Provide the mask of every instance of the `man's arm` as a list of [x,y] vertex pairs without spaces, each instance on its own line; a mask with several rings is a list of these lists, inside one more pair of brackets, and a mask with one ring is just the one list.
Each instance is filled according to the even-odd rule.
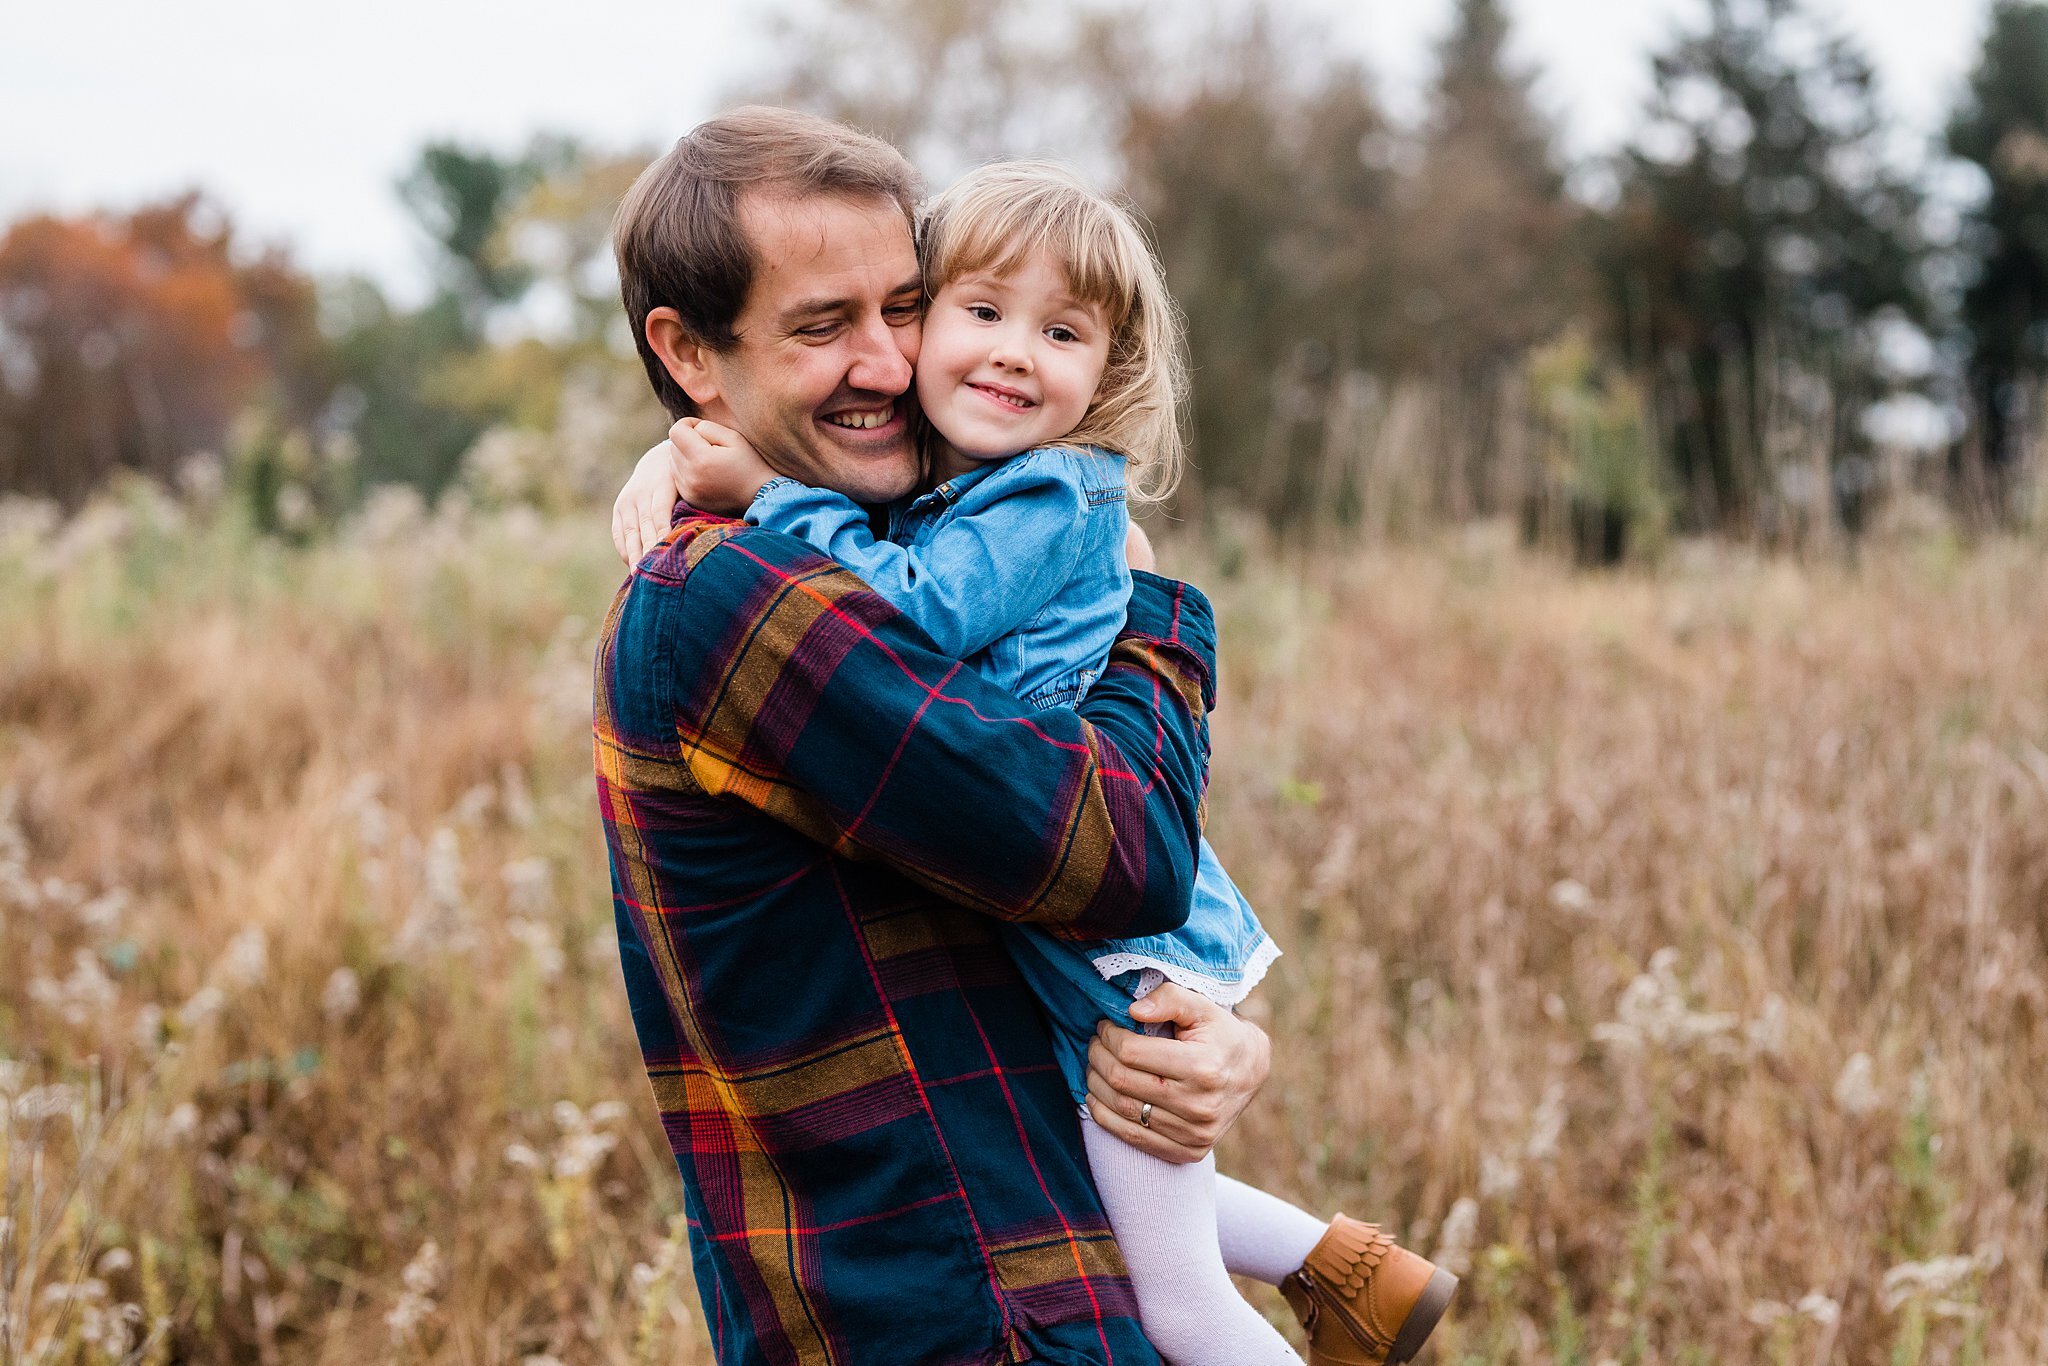
[[[1185,585],[1141,575],[1107,670],[1078,710],[1035,712],[934,648],[927,636],[849,572],[788,537],[711,523],[677,538],[641,567],[619,601],[600,663],[601,679],[639,668],[668,669],[680,756],[705,792],[739,800],[849,856],[883,861],[956,903],[1002,919],[1036,922],[1077,938],[1141,935],[1175,928],[1188,914],[1204,778],[1214,633],[1206,600]],[[599,763],[629,765],[637,758],[600,720]]]

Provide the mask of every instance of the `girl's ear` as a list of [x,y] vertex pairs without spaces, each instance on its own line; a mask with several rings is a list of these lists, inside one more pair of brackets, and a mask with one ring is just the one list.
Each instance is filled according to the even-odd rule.
[[712,349],[696,340],[686,328],[675,308],[663,306],[651,310],[645,323],[645,335],[649,345],[674,380],[700,409],[719,397],[719,388],[712,362]]

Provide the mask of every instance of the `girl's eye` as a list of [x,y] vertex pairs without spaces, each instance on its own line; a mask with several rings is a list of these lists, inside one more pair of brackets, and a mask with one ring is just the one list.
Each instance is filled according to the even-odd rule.
[[1080,340],[1079,335],[1072,329],[1064,325],[1054,325],[1047,329],[1047,335],[1054,341],[1064,343],[1076,342]]
[[985,322],[995,322],[1000,320],[999,314],[993,306],[985,304],[973,304],[967,306],[967,311],[976,319]]

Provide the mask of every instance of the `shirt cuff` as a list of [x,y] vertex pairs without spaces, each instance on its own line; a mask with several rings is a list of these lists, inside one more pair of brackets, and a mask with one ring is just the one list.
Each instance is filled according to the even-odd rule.
[[744,521],[758,526],[763,523],[763,511],[781,498],[789,497],[791,491],[800,492],[807,491],[808,486],[786,476],[776,475],[763,484],[744,514]]

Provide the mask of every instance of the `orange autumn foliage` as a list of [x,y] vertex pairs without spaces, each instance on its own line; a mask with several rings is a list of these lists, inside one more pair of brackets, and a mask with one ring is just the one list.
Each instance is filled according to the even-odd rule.
[[221,448],[233,417],[275,380],[290,417],[304,419],[317,407],[318,342],[312,285],[275,251],[243,262],[228,222],[194,193],[126,215],[40,216],[19,221],[0,240],[0,489],[74,502],[115,468],[130,468],[167,478],[192,453]]

